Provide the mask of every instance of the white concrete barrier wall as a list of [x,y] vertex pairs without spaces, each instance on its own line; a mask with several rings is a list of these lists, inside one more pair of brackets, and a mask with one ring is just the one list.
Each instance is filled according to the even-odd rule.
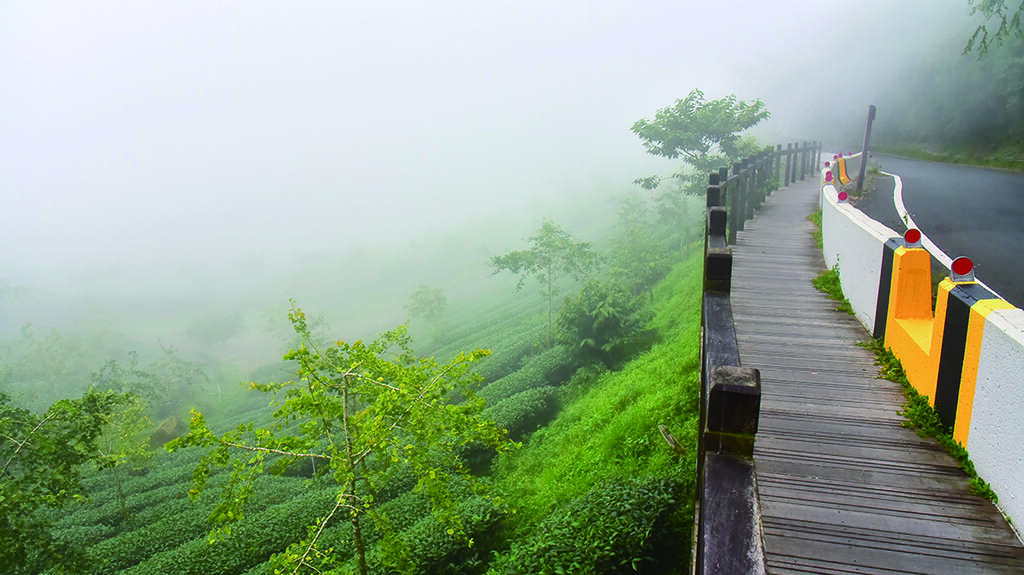
[[888,239],[902,235],[872,219],[849,203],[838,203],[836,187],[826,184],[822,190],[822,229],[823,251],[826,264],[830,269],[837,265],[844,294],[851,304],[858,320],[871,332],[874,328],[883,246]]
[[994,311],[987,317],[983,333],[967,448],[980,476],[988,482],[999,498],[998,504],[1006,515],[1019,521],[1024,521],[1024,427],[1022,417],[1024,413],[1024,309],[1014,308]]
[[[999,499],[998,505],[1009,518],[1024,521],[1024,428],[1021,417],[1024,413],[1024,310],[1015,308],[993,311],[987,318],[983,332],[967,448],[980,476],[988,482]],[[848,203],[838,203],[836,187],[826,184],[821,190],[823,249],[825,261],[830,268],[838,264],[842,288],[858,319],[871,332],[874,326],[878,285],[881,269],[882,246],[890,238],[903,235],[872,219]]]

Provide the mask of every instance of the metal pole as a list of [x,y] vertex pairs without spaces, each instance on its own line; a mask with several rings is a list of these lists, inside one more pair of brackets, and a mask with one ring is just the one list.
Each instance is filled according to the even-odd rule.
[[862,190],[864,181],[868,155],[868,149],[872,124],[876,114],[876,107],[873,105],[869,105],[867,117],[866,126],[861,153],[860,162],[860,167],[857,182],[857,191]]

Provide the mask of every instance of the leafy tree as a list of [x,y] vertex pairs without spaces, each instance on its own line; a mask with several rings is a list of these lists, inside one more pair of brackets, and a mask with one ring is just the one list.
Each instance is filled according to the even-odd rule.
[[[745,144],[739,133],[770,117],[761,100],[747,102],[739,101],[734,95],[714,100],[706,100],[703,91],[694,88],[684,99],[677,99],[674,105],[658,110],[653,120],[641,119],[634,123],[631,129],[641,139],[646,150],[653,155],[673,159],[681,158],[694,171],[698,181],[706,177],[706,172],[717,169],[723,162],[723,154],[726,159],[738,159],[743,152]],[[651,176],[634,181],[647,189],[655,189],[661,182],[661,176]],[[685,181],[686,173],[682,171],[672,176]]]
[[[210,378],[201,364],[186,359],[180,356],[174,347],[162,347],[163,354],[149,365],[148,369],[157,377],[164,392],[163,400],[153,406],[158,416],[163,417],[172,413],[182,405],[184,399],[194,396],[198,391],[202,391],[210,385]],[[218,395],[218,399],[222,399],[223,392],[219,379],[215,383],[215,389]]]
[[[408,465],[417,477],[416,488],[429,496],[450,537],[460,537],[463,527],[449,488],[455,479],[464,479],[480,491],[483,487],[473,480],[459,454],[467,445],[478,443],[500,451],[509,445],[499,429],[479,417],[484,403],[474,393],[480,379],[470,371],[474,361],[489,354],[485,349],[462,354],[443,366],[432,359],[413,357],[404,326],[384,333],[371,343],[339,341],[323,350],[312,337],[303,311],[294,306],[288,316],[302,344],[284,357],[298,364],[297,381],[250,385],[261,392],[285,391],[285,398],[273,415],[277,423],[265,430],[248,423],[218,437],[207,426],[201,412],[193,411],[189,434],[167,445],[172,450],[192,445],[211,448],[194,472],[195,486],[190,495],[197,496],[214,468],[232,463],[234,469],[211,518],[223,534],[243,515],[243,506],[252,491],[253,480],[263,472],[267,458],[278,458],[278,467],[315,459],[322,474],[338,486],[333,506],[311,520],[308,536],[274,559],[279,567],[287,567],[291,573],[324,571],[332,565],[331,548],[318,548],[320,535],[336,516],[345,515],[351,525],[359,573],[367,574],[367,550],[363,531],[365,515],[378,530],[389,524],[374,501],[390,465]],[[466,398],[460,405],[449,401],[454,394]],[[232,452],[246,453],[246,458],[232,458]],[[383,538],[394,544],[397,538]]]
[[69,502],[85,499],[80,478],[80,467],[90,462],[106,465],[97,443],[112,413],[126,401],[126,396],[107,391],[90,390],[77,399],[62,399],[55,402],[41,416],[11,404],[8,396],[0,392],[0,565],[4,565],[8,574],[36,573],[49,567],[74,572],[82,567],[83,556],[80,549],[75,549],[54,539],[46,522],[35,513],[39,508],[61,508]]
[[[672,250],[667,249],[665,239],[651,220],[646,199],[631,195],[624,198],[619,211],[619,223],[616,234],[612,239],[610,263],[612,277],[621,284],[630,286],[633,293],[647,293],[653,302],[653,285],[667,273],[671,265],[668,256]],[[682,233],[684,245],[687,238],[685,232],[688,226],[683,226],[683,230],[673,230],[673,232]],[[672,194],[681,204],[687,200],[678,194]],[[686,213],[684,207],[682,216]]]
[[143,399],[135,394],[127,394],[123,406],[108,416],[97,444],[97,456],[96,463],[101,469],[109,470],[113,479],[123,521],[127,522],[131,519],[123,489],[123,480],[122,475],[126,469],[142,469],[154,454],[149,445],[149,431],[153,425],[147,415],[148,407]]
[[447,306],[447,300],[443,292],[440,288],[423,285],[419,285],[411,295],[409,303],[406,307],[413,318],[421,317],[431,321],[439,317],[445,310]]
[[528,277],[534,277],[541,285],[541,293],[546,297],[548,304],[548,337],[549,345],[553,343],[554,338],[552,329],[553,301],[558,292],[557,281],[568,274],[578,279],[593,270],[597,263],[597,257],[587,242],[577,242],[565,231],[549,220],[545,219],[535,235],[530,238],[530,248],[525,250],[514,250],[490,259],[495,274],[505,270],[519,275],[517,289],[521,289]]
[[[1024,31],[1021,24],[1021,19],[1024,12],[1024,2],[1019,2],[1015,9],[1007,5],[1007,0],[968,0],[971,15],[982,14],[985,18],[986,22],[979,25],[972,34],[964,48],[963,53],[965,54],[977,49],[979,58],[987,54],[993,41],[1000,45],[1006,37],[1024,37]],[[998,23],[998,27],[991,31],[988,24],[993,21]]]
[[633,345],[640,342],[649,332],[645,327],[651,316],[644,312],[640,300],[615,283],[589,280],[574,298],[568,298],[559,315],[559,341],[574,348],[576,356],[588,363],[600,363],[611,366],[629,356]]
[[98,388],[105,389],[120,393],[131,393],[150,401],[157,401],[165,397],[166,391],[156,375],[140,366],[137,353],[131,350],[128,354],[129,359],[127,365],[123,365],[115,359],[107,360],[101,368],[90,376],[93,385]]

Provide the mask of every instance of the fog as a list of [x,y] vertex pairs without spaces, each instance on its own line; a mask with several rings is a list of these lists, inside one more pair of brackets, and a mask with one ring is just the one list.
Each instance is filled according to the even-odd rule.
[[[762,143],[814,138],[838,145],[854,141],[868,104],[880,103],[879,118],[899,113],[880,104],[926,58],[941,50],[956,58],[973,26],[965,0],[874,1],[846,4],[788,1],[774,2],[500,2],[314,3],[244,2],[4,3],[0,11],[0,337],[13,337],[22,324],[75,330],[89,324],[122,334],[125,348],[187,341],[189,330],[222,328],[259,333],[275,313],[283,323],[288,297],[328,313],[335,331],[362,334],[403,320],[405,299],[417,283],[439,284],[458,298],[489,279],[487,257],[521,244],[543,217],[552,217],[586,240],[612,213],[613,196],[639,192],[633,177],[672,170],[673,163],[648,157],[629,126],[699,87],[710,97],[762,98],[773,117],[753,131]],[[264,352],[260,337],[238,335],[230,349],[240,357]]]

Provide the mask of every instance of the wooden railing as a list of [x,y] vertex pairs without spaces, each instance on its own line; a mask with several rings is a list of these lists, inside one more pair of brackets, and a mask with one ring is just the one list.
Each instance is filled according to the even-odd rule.
[[734,164],[730,176],[726,167],[709,174],[703,280],[699,451],[697,461],[697,498],[695,518],[694,573],[719,575],[765,573],[763,540],[753,458],[753,447],[758,424],[760,401],[760,377],[758,369],[742,368],[731,306],[732,250],[730,246],[770,193],[780,185],[784,186],[813,174],[813,168],[820,160],[820,143],[805,143],[771,148]]

